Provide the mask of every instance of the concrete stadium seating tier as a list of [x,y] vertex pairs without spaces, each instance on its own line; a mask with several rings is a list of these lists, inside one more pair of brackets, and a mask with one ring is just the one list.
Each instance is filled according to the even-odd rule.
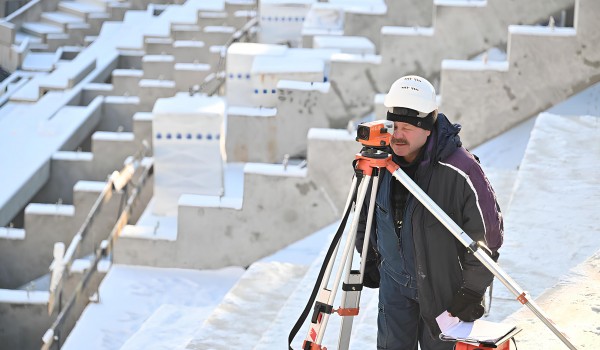
[[[25,211],[25,224],[23,237],[19,239],[0,239],[0,248],[3,257],[2,272],[2,288],[16,288],[48,273],[48,268],[53,259],[52,248],[55,242],[62,242],[68,245],[89,212],[104,186],[104,182],[79,181],[73,189],[73,204],[45,204],[33,203],[28,205]],[[82,246],[86,248],[79,253],[83,255],[91,253],[93,249],[101,240],[106,238],[116,220],[116,215],[120,202],[121,194],[115,193],[109,202],[104,203],[98,218],[91,227]]]
[[519,123],[599,81],[600,51],[597,44],[600,40],[600,28],[596,16],[600,9],[600,2],[587,0],[577,0],[575,10],[575,28],[565,28],[518,26],[509,26],[508,61],[501,62],[444,61],[442,67],[440,92],[442,96],[440,110],[445,113],[454,121],[463,124],[461,135],[466,145],[471,147],[505,131]]
[[[341,215],[351,182],[352,172],[351,162],[355,153],[360,147],[353,140],[354,136],[343,130],[328,130],[309,136],[309,144],[315,139],[313,151],[309,146],[308,170],[297,166],[289,166],[247,163],[243,171],[243,192],[240,197],[232,196],[226,179],[225,195],[221,197],[213,196],[184,195],[180,197],[176,227],[171,228],[127,226],[115,248],[114,263],[166,267],[195,268],[215,268],[233,265],[248,265],[260,258],[274,252],[335,220]],[[334,188],[345,187],[333,193],[324,181],[337,182]],[[339,175],[339,178],[331,178],[332,174]]]
[[433,26],[418,24],[400,24],[382,27],[380,41],[386,45],[381,45],[382,64],[377,76],[379,91],[387,91],[393,82],[401,76],[409,74],[420,75],[432,81],[437,81],[440,65],[443,59],[468,59],[492,47],[505,44],[507,40],[506,27],[511,24],[532,24],[548,20],[549,16],[573,5],[574,0],[539,0],[523,2],[519,1],[490,0],[486,1],[450,1],[436,0],[433,15]]
[[[0,320],[0,328],[2,332],[0,336],[0,343],[4,348],[30,350],[39,349],[45,332],[49,328],[59,312],[59,308],[55,308],[53,312],[49,314],[49,304],[52,298],[48,291],[43,291],[32,282],[26,288],[16,290],[0,289],[0,312],[3,316]],[[88,259],[77,259],[67,266],[66,275],[62,289],[63,293],[60,297],[60,303],[58,296],[54,300],[54,305],[61,303],[65,305],[86,272],[91,267]],[[86,306],[88,301],[86,297],[78,299],[71,310],[73,316],[77,314],[77,318],[71,317],[67,318],[65,322],[64,333],[57,335],[62,343],[77,321],[78,317]],[[106,274],[111,263],[105,260],[99,266],[96,274],[92,276],[88,283],[85,293],[91,290],[95,291]]]
[[385,47],[391,44],[386,41],[380,34],[382,26],[406,26],[410,27],[419,26],[431,26],[434,10],[434,6],[431,1],[407,0],[385,0],[386,9],[373,8],[367,4],[357,6],[353,4],[348,6],[345,10],[344,29],[344,35],[351,36],[364,36],[371,40],[375,45],[377,53],[381,53]]

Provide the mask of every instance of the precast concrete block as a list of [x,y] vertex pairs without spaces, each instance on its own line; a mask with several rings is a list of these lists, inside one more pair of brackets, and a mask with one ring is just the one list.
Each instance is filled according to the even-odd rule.
[[220,26],[227,25],[228,13],[224,11],[198,11],[198,18],[197,22],[198,26],[202,27],[209,26]]
[[219,196],[223,194],[223,159],[224,141],[222,137],[225,108],[224,100],[219,97],[211,97],[203,95],[195,95],[191,96],[187,93],[179,93],[175,97],[166,99],[159,99],[154,106],[153,115],[155,176],[155,200],[153,211],[154,215],[177,215],[177,202],[180,196],[187,193]]
[[257,0],[225,0],[225,11],[228,17],[232,17],[236,12],[241,11],[249,11],[257,9]]
[[329,121],[322,106],[323,99],[331,86],[327,83],[317,82],[319,83],[282,80],[277,84],[278,98],[277,104],[276,131],[274,135],[277,147],[276,160],[274,161],[281,162],[286,154],[294,158],[305,158],[307,147],[307,136],[310,128],[323,128],[329,126]]
[[142,59],[146,53],[142,50],[128,50],[119,52],[117,63],[117,69],[133,69],[142,70]]
[[387,26],[381,27],[381,42],[386,44],[379,47],[383,62],[377,78],[380,89],[388,89],[395,80],[404,75],[415,74],[425,77],[437,86],[437,76],[441,68],[440,64],[443,59],[468,59],[492,47],[506,43],[507,38],[506,29],[508,25],[527,23],[534,24],[548,19],[550,15],[572,6],[574,0],[539,0],[524,2],[508,2],[500,0],[492,0],[484,2],[464,1],[435,1],[434,17],[434,26],[424,24]]
[[196,63],[176,63],[174,69],[174,80],[176,85],[177,91],[188,91],[192,88],[196,86],[200,86],[204,81],[207,76],[211,73],[211,69],[210,65],[206,64]]
[[243,27],[251,20],[257,16],[257,10],[240,10],[234,12],[234,16],[228,18],[225,25],[234,27],[239,29]]
[[104,101],[101,119],[97,128],[98,131],[107,131],[114,132],[119,131],[132,132],[132,116],[139,111],[143,111],[142,108],[139,97],[135,96],[105,96]]
[[0,334],[0,343],[4,349],[16,349],[31,350],[40,348],[42,337],[46,331],[51,326],[53,319],[56,315],[48,316],[48,303],[49,293],[45,291],[3,290],[0,300],[0,314],[3,315],[0,319],[0,328],[2,331]]
[[[178,215],[178,245],[180,246],[178,258],[187,257],[185,266],[191,265],[197,268],[216,268],[228,266],[246,266],[263,257],[275,252],[336,220],[336,210],[319,189],[314,180],[306,177],[306,170],[295,166],[272,165],[247,163],[244,172],[244,188],[243,207],[235,207],[216,197],[184,196],[180,199]],[[208,247],[212,249],[198,252],[199,247]],[[282,205],[282,203],[293,203],[293,205]]]
[[362,55],[375,55],[375,45],[367,37],[337,36],[317,35],[313,37],[313,43],[312,47],[316,49],[320,48],[323,49],[337,49],[342,53]]
[[172,55],[146,55],[142,60],[142,66],[144,73],[144,79],[172,80],[174,76],[173,72],[174,72],[175,57]]
[[171,24],[171,37],[175,40],[184,40],[203,41],[203,34],[202,29],[199,25],[185,24]]
[[286,1],[274,0],[263,0],[259,2],[258,23],[260,29],[258,33],[258,39],[260,43],[271,44],[285,44],[291,47],[299,47],[302,43],[302,28],[312,4],[317,0],[290,0]]
[[173,43],[172,53],[175,58],[175,62],[180,63],[208,63],[208,51],[209,47],[202,41],[178,40]]
[[147,147],[146,152],[146,156],[152,156],[153,152],[153,141],[152,124],[153,116],[151,112],[138,112],[133,115],[133,128],[135,148],[140,150]]
[[[508,62],[496,63],[453,61],[444,61],[441,86],[442,100],[441,110],[463,125],[462,135],[465,145],[472,147],[504,131],[576,93],[600,80],[596,64],[591,64],[587,57],[583,56],[582,48],[593,45],[588,39],[598,41],[598,35],[578,37],[584,31],[571,28],[559,28],[532,26],[510,26],[509,31],[509,51]],[[494,71],[494,66],[503,65],[501,72]],[[586,33],[593,28],[588,27]]]
[[47,183],[36,195],[32,201],[42,203],[56,203],[73,204],[73,187],[77,181],[82,179],[95,180],[102,180],[99,178],[93,178],[95,174],[93,170],[93,154],[89,152],[72,152],[60,151],[53,154],[51,158],[50,170],[50,176]]
[[307,153],[307,159],[309,163],[308,172],[309,178],[314,179],[319,188],[334,205],[337,211],[337,216],[342,217],[344,206],[348,196],[354,173],[354,169],[352,163],[356,155],[362,147],[355,139],[357,132],[344,129],[311,128],[307,137],[308,148]]
[[115,132],[97,131],[92,136],[92,144],[94,172],[99,176],[104,178],[116,170],[121,170],[123,167],[123,163],[127,157],[136,155],[140,150],[134,141],[134,134],[131,132]]
[[277,104],[277,85],[280,80],[290,80],[308,82],[323,82],[325,75],[325,63],[318,58],[302,57],[294,55],[284,56],[259,56],[255,58],[250,72],[252,85],[251,106],[260,107],[275,107]]
[[138,94],[139,90],[139,82],[143,77],[144,71],[140,69],[116,69],[112,71],[111,78],[111,82],[113,86],[114,94],[116,96],[134,96]]
[[277,112],[276,108],[244,107],[229,106],[227,110],[227,127],[225,141],[227,162],[252,162],[271,163],[282,160],[277,158],[276,138],[277,130],[277,124],[276,120]]
[[139,84],[140,92],[140,103],[141,107],[140,111],[148,111],[152,109],[156,101],[160,98],[171,97],[176,94],[176,86],[174,80],[142,79]]
[[203,28],[202,40],[208,47],[212,46],[225,45],[232,37],[236,30],[236,28],[229,26],[208,26]]
[[301,31],[302,41],[302,47],[307,48],[313,47],[313,37],[318,35],[341,36],[344,34],[344,7],[340,4],[316,2],[312,4],[306,16],[306,19],[303,23]]
[[285,54],[288,48],[282,45],[273,45],[250,43],[234,43],[227,49],[226,72],[226,95],[229,106],[254,106],[252,99],[254,92],[252,74],[251,70],[255,59],[261,55],[276,56],[281,56]]
[[171,38],[162,38],[148,37],[144,39],[144,50],[147,55],[162,55],[173,54],[173,46],[174,40]]
[[46,274],[53,259],[53,247],[55,242],[70,242],[75,233],[73,227],[73,220],[75,209],[73,205],[59,204],[39,204],[31,203],[25,208],[24,221],[25,237],[22,239],[0,240],[0,252],[3,258],[3,262],[0,268],[1,285],[5,288],[16,288]]
[[373,101],[376,94],[380,92],[375,83],[375,71],[381,63],[381,56],[373,55],[364,55],[336,54],[332,56],[330,79],[331,87],[327,96],[323,101],[324,110],[328,117],[330,123],[329,126],[333,128],[345,128],[350,120],[359,119],[373,112]]
[[81,103],[83,105],[88,105],[92,101],[99,96],[108,96],[115,95],[114,90],[114,86],[109,83],[88,83],[82,88]]

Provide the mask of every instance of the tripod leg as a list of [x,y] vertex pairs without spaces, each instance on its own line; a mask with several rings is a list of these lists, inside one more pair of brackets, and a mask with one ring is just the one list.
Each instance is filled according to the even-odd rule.
[[[343,288],[342,301],[339,313],[342,318],[342,322],[340,332],[338,349],[348,349],[350,340],[354,316],[358,314],[363,279],[369,245],[371,229],[379,179],[378,173],[379,169],[375,168],[373,171],[370,200],[367,209],[367,219],[364,239],[361,254],[360,270],[351,270],[352,260],[352,256],[349,257],[346,267],[346,279]],[[356,234],[356,230],[352,239],[352,245],[355,246]],[[360,211],[357,210],[356,216],[360,217]]]
[[[462,244],[491,272],[516,296],[518,301],[527,306],[569,349],[575,350],[576,348],[571,342],[545,314],[533,300],[529,300],[528,293],[523,290],[488,254],[482,251],[488,248],[478,242],[474,242],[434,201],[398,166],[389,164],[387,168],[397,180],[401,182],[423,205],[432,214],[454,235],[457,240]],[[485,249],[478,249],[483,247]]]
[[[318,295],[328,296],[326,302],[318,300],[315,306],[315,313],[312,320],[307,341],[317,344],[321,344],[330,315],[333,309],[333,305],[342,276],[347,261],[347,257],[353,253],[354,247],[354,240],[358,226],[359,216],[355,213],[349,230],[336,274],[332,284],[331,290],[327,290],[327,282],[324,278]],[[362,208],[371,177],[369,176],[364,176],[358,190],[356,201],[356,208]],[[330,262],[331,266],[328,265],[328,269],[333,267],[333,258]],[[313,338],[316,332],[316,339]]]

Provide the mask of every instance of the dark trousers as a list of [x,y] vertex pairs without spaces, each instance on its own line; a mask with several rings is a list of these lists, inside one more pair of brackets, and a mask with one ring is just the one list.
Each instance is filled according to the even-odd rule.
[[416,290],[403,286],[396,281],[383,269],[381,269],[381,278],[379,292],[379,303],[377,349],[380,350],[417,350],[419,342],[421,350],[451,350],[455,347],[453,342],[444,342],[432,336],[427,326],[420,316],[420,310],[419,303],[417,299]]

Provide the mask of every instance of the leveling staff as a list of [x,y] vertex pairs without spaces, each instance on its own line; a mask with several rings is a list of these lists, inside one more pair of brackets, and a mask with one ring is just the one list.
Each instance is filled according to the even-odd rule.
[[[379,287],[379,307],[377,349],[416,350],[418,341],[422,350],[452,349],[455,344],[438,340],[440,330],[434,318],[446,311],[465,321],[472,321],[481,317],[485,311],[482,305],[483,295],[494,276],[399,182],[386,171],[382,171],[378,190],[365,279],[365,286]],[[484,243],[495,260],[503,240],[503,221],[494,191],[475,157],[463,148],[459,137],[460,125],[451,124],[445,116],[438,113],[434,87],[425,79],[417,76],[405,76],[394,82],[383,102],[388,109],[387,119],[394,122],[394,133],[391,142],[392,160],[476,242]],[[361,252],[365,229],[367,211],[363,210],[358,230],[357,247]]]

